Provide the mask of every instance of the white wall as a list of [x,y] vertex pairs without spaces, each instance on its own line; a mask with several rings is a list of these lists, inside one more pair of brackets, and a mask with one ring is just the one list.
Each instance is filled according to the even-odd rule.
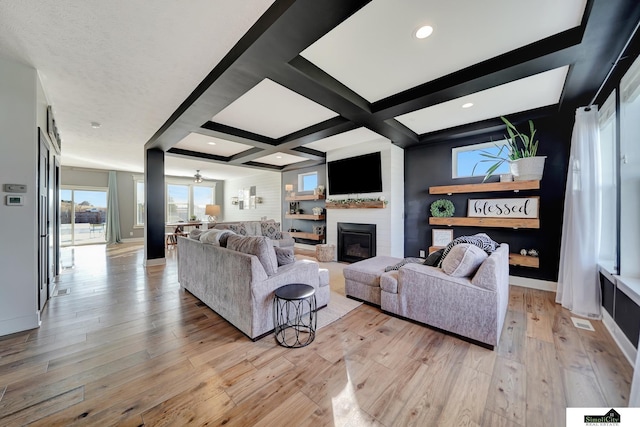
[[[383,191],[378,193],[362,194],[361,198],[378,198],[382,196],[389,202],[384,209],[327,209],[326,216],[326,228],[327,244],[337,245],[337,222],[344,222],[376,225],[376,254],[399,257],[404,257],[404,150],[385,139],[381,139],[327,152],[327,162],[379,151],[381,152]],[[349,196],[332,196],[328,192],[327,199],[345,199]]]
[[[228,221],[259,220],[262,216],[279,221],[282,216],[282,178],[280,172],[257,172],[257,174],[249,177],[233,180],[226,180],[224,183],[224,191],[223,200],[219,201],[223,208],[222,216],[217,220],[221,222]],[[231,197],[237,197],[239,190],[250,187],[256,186],[256,196],[261,197],[263,202],[262,204],[257,204],[255,209],[246,209],[240,210],[238,205],[231,205]]]
[[2,274],[0,281],[0,335],[38,327],[37,290],[37,243],[38,239],[37,214],[37,187],[36,183],[37,171],[38,139],[37,131],[38,119],[38,105],[39,79],[34,68],[0,59],[0,128],[2,132],[0,138],[0,184],[14,183],[27,185],[23,206],[6,206],[5,201],[6,194],[1,187],[0,216],[3,225],[0,229],[0,270]]

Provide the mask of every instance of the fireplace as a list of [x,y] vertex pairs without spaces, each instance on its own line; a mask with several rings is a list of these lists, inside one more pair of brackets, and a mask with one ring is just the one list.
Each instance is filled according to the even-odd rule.
[[338,261],[351,262],[355,262],[376,256],[376,224],[339,223],[337,225],[338,238],[337,239],[338,244],[337,251]]

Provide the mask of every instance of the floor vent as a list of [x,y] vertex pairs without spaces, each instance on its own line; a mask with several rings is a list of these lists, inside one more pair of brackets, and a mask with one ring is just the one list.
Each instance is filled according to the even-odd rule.
[[70,289],[68,288],[64,288],[66,289],[60,289],[55,291],[53,296],[55,297],[60,296],[68,295],[70,293]]
[[574,317],[570,317],[575,327],[578,328],[591,331],[595,331],[590,321],[588,320]]

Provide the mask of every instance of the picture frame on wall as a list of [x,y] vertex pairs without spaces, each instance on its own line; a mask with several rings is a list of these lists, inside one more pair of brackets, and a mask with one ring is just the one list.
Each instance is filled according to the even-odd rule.
[[444,247],[448,245],[453,239],[453,230],[449,229],[432,229],[432,246],[437,247]]

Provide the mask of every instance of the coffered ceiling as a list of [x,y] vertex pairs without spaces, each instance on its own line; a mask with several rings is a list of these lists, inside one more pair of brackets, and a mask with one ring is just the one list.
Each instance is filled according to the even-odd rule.
[[[327,150],[383,138],[405,148],[428,143],[439,133],[479,121],[483,127],[499,126],[498,116],[569,110],[590,102],[640,18],[640,6],[636,0],[486,0],[439,1],[435,0],[322,0],[254,0],[250,2],[191,0],[188,4],[175,0],[137,1],[0,1],[0,56],[38,68],[49,102],[53,106],[63,143],[62,165],[136,171],[142,171],[144,147],[167,151],[166,173],[191,176],[197,168],[206,178],[229,179],[264,169],[278,171],[324,163]],[[434,28],[430,37],[418,39],[414,32],[425,24]],[[91,121],[102,123],[99,129],[90,128]]]

